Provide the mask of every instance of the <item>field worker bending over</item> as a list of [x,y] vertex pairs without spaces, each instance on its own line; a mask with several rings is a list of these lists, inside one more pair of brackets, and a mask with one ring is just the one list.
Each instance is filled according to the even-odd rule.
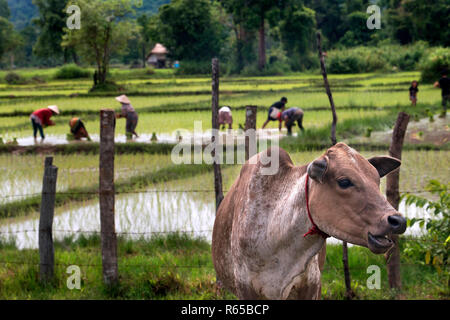
[[58,115],[61,113],[60,112],[57,106],[49,106],[49,107],[42,109],[37,110],[32,113],[30,117],[31,122],[33,127],[33,134],[35,141],[37,137],[37,131],[39,130],[41,138],[45,140],[45,134],[44,136],[43,128],[49,126],[55,126],[54,122],[49,119],[54,115]]
[[84,124],[80,118],[75,117],[70,120],[69,124],[71,131],[72,134],[75,140],[80,140],[83,138],[87,138],[88,141],[92,141],[86,129]]
[[302,126],[303,117],[304,113],[302,109],[295,107],[294,107],[282,112],[280,116],[282,121],[285,121],[285,125],[288,131],[288,135],[292,135],[292,128],[295,124],[294,123],[296,120],[300,129],[300,130],[304,131],[303,124]]
[[223,107],[219,109],[219,113],[218,118],[219,118],[218,123],[219,121],[219,126],[222,125],[223,125],[222,129],[226,128],[225,127],[225,123],[229,125],[229,130],[231,130],[233,121],[232,114],[230,107],[226,106],[223,106]]
[[[268,114],[268,118],[265,122],[262,127],[262,129],[264,129],[270,121],[275,121],[279,120],[279,113],[284,111],[286,105],[288,101],[286,97],[282,97],[280,101],[274,103],[269,109]],[[282,124],[280,120],[279,125],[279,129],[281,132],[281,128]]]
[[115,98],[116,100],[122,104],[122,106],[121,113],[116,116],[118,118],[126,118],[126,133],[127,139],[132,139],[134,134],[137,137],[139,137],[135,130],[137,126],[138,120],[138,115],[134,108],[132,106],[130,101],[126,95],[122,95],[120,96]]

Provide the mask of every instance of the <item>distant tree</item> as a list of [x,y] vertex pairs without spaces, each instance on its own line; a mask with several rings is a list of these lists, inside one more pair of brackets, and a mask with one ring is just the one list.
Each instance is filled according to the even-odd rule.
[[135,24],[133,20],[127,19],[127,16],[134,13],[134,8],[140,4],[140,1],[128,0],[74,0],[70,4],[74,4],[80,7],[82,14],[82,26],[80,30],[71,30],[65,29],[63,46],[74,46],[79,54],[87,61],[96,64],[97,68],[99,85],[104,85],[107,81],[107,77],[111,56],[114,54],[121,54],[125,52],[128,41],[131,36],[137,32]]
[[7,0],[0,0],[0,17],[2,17],[8,20],[10,19],[10,11]]
[[208,59],[214,56],[219,56],[225,37],[225,33],[224,26],[215,20],[211,12],[211,2],[208,0],[173,0],[172,3],[161,6],[159,12],[159,24],[158,29],[161,42],[167,47],[172,57],[181,60],[200,61]]
[[316,25],[326,39],[325,46],[328,47],[332,47],[339,42],[342,36],[346,33],[347,29],[345,25],[346,14],[348,13],[346,10],[345,0],[305,0],[305,5],[315,11],[316,15]]
[[386,0],[381,2],[386,8],[386,14],[389,28],[391,32],[391,37],[403,44],[414,42],[420,40],[424,40],[433,45],[450,46],[450,5],[448,0],[422,1],[424,0],[406,0],[402,1],[394,0]]
[[13,24],[3,17],[0,17],[0,61],[7,55],[9,56],[10,60],[11,67],[14,67],[14,52],[18,47],[22,45],[23,42],[21,36],[14,29]]
[[146,66],[146,62],[147,56],[149,52],[150,47],[157,37],[157,16],[152,16],[148,17],[145,13],[137,18],[137,22],[139,29],[139,45],[141,49],[142,59],[142,65],[144,69]]
[[[34,47],[34,54],[39,57],[44,58],[50,58],[59,59],[62,57],[65,63],[67,63],[70,55],[74,56],[74,52],[72,48],[68,47],[62,47],[61,44],[64,33],[64,29],[66,26],[67,14],[64,10],[69,0],[33,0],[34,5],[36,5],[39,11],[39,17],[33,20],[35,25],[39,27],[40,30],[38,39]],[[76,57],[73,58],[76,62]]]
[[368,29],[366,25],[367,19],[368,17],[366,13],[360,12],[353,12],[347,17],[346,22],[347,28],[348,30],[341,39],[340,42],[344,45],[350,47],[352,46],[363,45],[367,43],[371,40],[371,36],[375,31]]
[[258,22],[258,16],[249,8],[243,4],[242,0],[220,0],[221,4],[225,9],[227,13],[231,15],[231,20],[230,27],[233,31],[235,36],[235,58],[236,62],[235,67],[235,71],[240,72],[254,57],[253,51],[254,37],[255,30],[257,30]]
[[289,8],[286,13],[284,18],[280,25],[280,30],[281,32],[283,45],[288,55],[288,56],[299,55],[303,55],[314,47],[315,41],[314,35],[315,27],[315,12],[311,9],[300,5],[299,7]]

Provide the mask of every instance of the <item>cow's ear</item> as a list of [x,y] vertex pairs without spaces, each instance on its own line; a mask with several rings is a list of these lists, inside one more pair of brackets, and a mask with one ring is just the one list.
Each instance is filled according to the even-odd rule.
[[396,169],[401,165],[401,161],[395,158],[387,156],[380,156],[376,157],[373,157],[367,160],[377,169],[377,170],[379,174],[380,178],[383,177],[392,171]]
[[315,160],[307,166],[307,173],[310,178],[323,184],[323,180],[328,168],[328,158],[326,155]]

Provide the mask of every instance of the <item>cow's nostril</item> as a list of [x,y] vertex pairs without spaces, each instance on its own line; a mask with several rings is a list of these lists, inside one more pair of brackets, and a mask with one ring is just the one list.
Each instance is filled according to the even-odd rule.
[[406,229],[406,219],[399,215],[392,215],[388,217],[388,222],[391,227],[392,228],[394,233],[400,234],[403,233]]

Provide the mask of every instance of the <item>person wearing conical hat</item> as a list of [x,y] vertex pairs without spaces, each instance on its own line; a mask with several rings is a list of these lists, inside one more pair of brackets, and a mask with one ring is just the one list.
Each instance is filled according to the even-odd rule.
[[50,120],[52,116],[61,114],[58,108],[58,107],[54,105],[55,106],[50,106],[46,108],[40,109],[35,111],[31,114],[30,118],[33,128],[33,133],[35,140],[37,137],[37,131],[39,130],[41,138],[45,139],[43,128],[49,126],[53,126],[56,124],[51,120]]
[[71,129],[71,135],[72,133],[74,139],[76,140],[80,140],[83,138],[87,138],[88,141],[92,141],[87,131],[83,122],[80,118],[75,117],[70,120],[69,125]]
[[133,135],[137,136],[135,137],[139,137],[135,130],[137,126],[138,122],[138,115],[134,108],[133,108],[129,99],[126,95],[122,95],[120,96],[115,98],[118,102],[122,104],[122,108],[120,113],[118,115],[117,113],[117,118],[126,118],[126,133],[127,137],[131,136],[132,139]]

